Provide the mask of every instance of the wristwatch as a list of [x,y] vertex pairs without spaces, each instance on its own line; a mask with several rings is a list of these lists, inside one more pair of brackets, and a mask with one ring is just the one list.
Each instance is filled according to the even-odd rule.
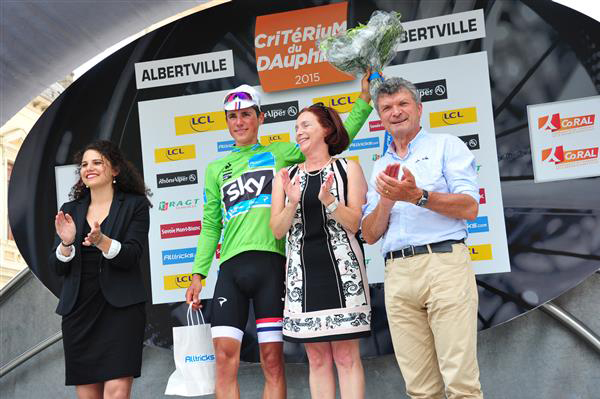
[[337,208],[339,204],[339,202],[336,197],[333,202],[325,207],[328,213],[333,213]]
[[422,190],[422,194],[421,198],[417,201],[416,205],[420,207],[422,207],[426,206],[427,203],[429,198],[429,194],[427,190],[423,189]]

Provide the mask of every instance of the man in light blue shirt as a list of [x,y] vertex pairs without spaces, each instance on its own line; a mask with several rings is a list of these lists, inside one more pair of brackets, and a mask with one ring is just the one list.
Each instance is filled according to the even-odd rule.
[[477,217],[479,198],[474,157],[460,139],[448,134],[431,134],[420,127],[422,108],[418,92],[413,84],[401,78],[390,78],[385,80],[375,93],[374,103],[383,124],[394,140],[386,153],[375,163],[369,185],[362,226],[363,236],[370,245],[382,239],[381,252],[385,259],[385,303],[395,354],[406,384],[407,394],[412,398],[443,398],[445,392],[448,398],[482,398],[476,352],[478,295],[468,248],[463,242],[467,235],[466,221]]

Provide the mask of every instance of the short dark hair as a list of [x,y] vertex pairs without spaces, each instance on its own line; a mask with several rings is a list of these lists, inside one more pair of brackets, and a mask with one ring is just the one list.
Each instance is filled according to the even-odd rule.
[[310,112],[316,117],[318,122],[323,128],[327,130],[327,134],[325,137],[325,142],[328,146],[329,155],[332,156],[339,154],[347,148],[350,142],[347,131],[337,111],[332,108],[326,106],[321,103],[317,103],[303,109],[299,114],[299,115],[305,112]]
[[[258,106],[254,105],[251,108],[255,110],[257,117],[259,117],[261,112],[260,108]],[[225,116],[227,117],[228,114],[226,114],[230,111],[225,110]]]

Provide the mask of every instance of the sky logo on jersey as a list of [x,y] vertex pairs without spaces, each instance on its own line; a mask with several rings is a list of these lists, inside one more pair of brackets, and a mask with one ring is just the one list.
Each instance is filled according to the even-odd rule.
[[484,188],[480,188],[479,191],[479,204],[486,204],[486,193]]
[[372,148],[378,148],[380,144],[379,137],[371,137],[369,138],[355,139],[351,144],[349,148],[350,151],[367,149]]
[[200,220],[196,221],[184,222],[178,223],[166,224],[160,225],[160,231],[161,239],[166,239],[180,237],[199,235],[201,230],[201,221]]
[[480,143],[478,134],[475,134],[471,135],[459,136],[459,137],[467,146],[470,150],[476,150],[480,149]]
[[493,260],[492,253],[492,244],[481,244],[483,245],[478,245],[468,246],[471,259],[472,261]]
[[281,134],[276,134],[272,135],[264,136],[259,137],[260,144],[264,146],[266,146],[272,143],[277,142],[290,142],[290,134],[288,133],[279,133]]
[[355,92],[353,93],[348,93],[331,96],[319,97],[313,99],[313,103],[322,103],[326,106],[330,107],[334,109],[339,113],[345,113],[350,112],[355,102],[358,98],[361,92]]
[[538,129],[550,132],[554,135],[561,133],[572,133],[580,131],[590,130],[594,127],[595,119],[595,114],[585,115],[566,118],[560,118],[560,113],[556,113],[551,116],[545,116],[538,118]]
[[222,197],[226,212],[225,221],[226,222],[239,214],[244,213],[255,207],[270,207],[271,203],[272,183],[274,176],[274,170],[270,168],[268,169],[249,171],[229,183],[225,184],[221,189]]
[[226,130],[227,126],[224,112],[222,110],[217,112],[211,112],[199,114],[180,116],[175,117],[175,135],[181,135],[192,134],[218,130]]
[[217,143],[217,151],[220,152],[231,151],[233,148],[235,144],[235,141],[233,140],[230,140],[226,141],[222,141]]
[[482,216],[478,217],[474,220],[468,220],[467,222],[468,232],[470,233],[474,233],[489,232],[489,226],[488,217],[486,216]]
[[[192,279],[192,274],[178,274],[176,275],[169,275],[163,276],[163,284],[164,290],[173,290],[178,289],[187,288],[191,285]],[[203,288],[206,284],[206,279],[202,279],[202,284]]]
[[271,152],[267,152],[263,153],[260,153],[252,156],[248,161],[248,165],[250,169],[262,167],[275,167],[275,158]]
[[599,148],[595,147],[573,150],[569,150],[565,151],[562,145],[542,150],[542,161],[548,163],[554,163],[558,169],[559,168],[568,167],[598,162]]
[[184,145],[184,146],[164,148],[155,148],[155,163],[158,163],[175,161],[191,159],[196,159],[195,145]]
[[195,256],[196,252],[196,247],[192,248],[186,248],[162,251],[162,261],[163,265],[168,265],[186,263],[190,263],[194,261]]
[[476,107],[471,107],[467,108],[463,108],[438,112],[434,112],[430,113],[430,124],[431,128],[444,127],[462,124],[477,122],[477,116]]
[[381,120],[378,120],[374,121],[369,121],[369,131],[371,132],[385,130],[385,128],[382,123]]

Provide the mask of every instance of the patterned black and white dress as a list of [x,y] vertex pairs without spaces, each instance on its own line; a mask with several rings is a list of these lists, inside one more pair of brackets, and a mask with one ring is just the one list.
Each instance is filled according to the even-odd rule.
[[300,176],[301,199],[297,209],[288,235],[286,277],[286,290],[283,329],[284,340],[295,342],[319,342],[352,339],[370,335],[371,310],[368,284],[362,246],[354,235],[333,219],[319,200],[318,195],[322,183],[329,172],[334,171],[334,181],[331,191],[341,204],[347,203],[347,160],[337,159],[316,175],[307,174],[304,170],[296,165],[289,168],[290,177]]

